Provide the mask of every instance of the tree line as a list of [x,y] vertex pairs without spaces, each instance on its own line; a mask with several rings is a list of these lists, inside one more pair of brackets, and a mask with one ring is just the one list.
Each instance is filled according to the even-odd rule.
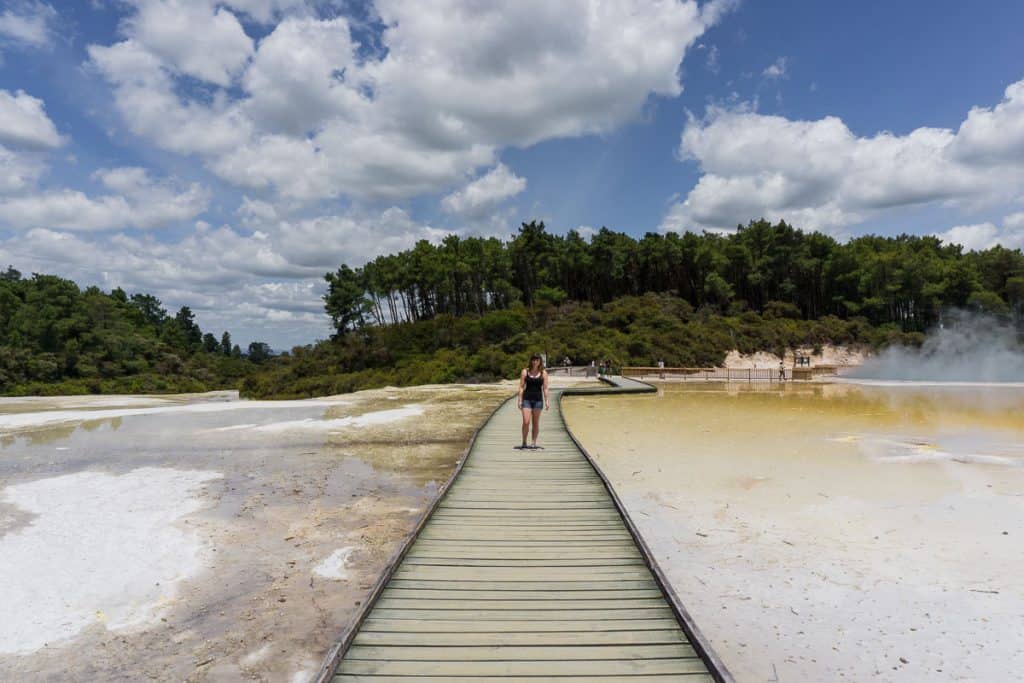
[[543,222],[523,223],[513,239],[447,236],[439,245],[424,241],[401,253],[381,256],[356,269],[346,265],[326,275],[325,307],[338,333],[370,325],[384,326],[428,320],[442,314],[457,316],[506,309],[513,305],[558,305],[566,301],[589,302],[598,307],[622,297],[650,293],[675,295],[697,309],[706,308],[726,315],[747,311],[808,320],[829,316],[864,319],[873,325],[895,324],[905,331],[921,331],[935,324],[949,307],[974,309],[1019,320],[1024,304],[1024,254],[998,246],[982,251],[969,251],[931,236],[862,236],[843,243],[819,232],[804,232],[785,223],[757,220],[730,233],[648,233],[639,238],[603,228],[587,240],[576,230],[560,236],[547,231]]
[[11,267],[0,273],[0,393],[107,393],[117,391],[198,391],[235,385],[257,364],[270,357],[270,348],[265,343],[253,342],[245,354],[225,330],[219,337],[202,331],[188,305],[170,315],[157,297],[143,293],[129,294],[119,287],[108,293],[96,287],[80,288],[75,282],[53,275],[35,274],[27,278]]

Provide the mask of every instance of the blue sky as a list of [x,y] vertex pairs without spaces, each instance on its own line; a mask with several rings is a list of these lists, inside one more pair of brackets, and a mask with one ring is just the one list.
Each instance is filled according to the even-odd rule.
[[1024,245],[1024,4],[1001,2],[855,3],[648,0],[466,3],[459,0],[385,0],[364,4],[327,0],[149,0],[60,2],[5,0],[0,6],[0,260],[27,272],[59,272],[80,282],[154,293],[169,307],[192,305],[204,330],[230,329],[239,340],[265,339],[278,349],[327,335],[319,298],[323,272],[448,233],[506,235],[521,221],[542,218],[556,232],[605,226],[638,235],[659,230],[726,230],[759,215],[846,238],[867,232],[936,234],[974,248]]

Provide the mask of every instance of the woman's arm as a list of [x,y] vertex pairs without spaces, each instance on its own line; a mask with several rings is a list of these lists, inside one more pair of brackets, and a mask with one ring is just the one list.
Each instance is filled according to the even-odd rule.
[[545,410],[547,411],[550,407],[549,402],[549,382],[547,370],[543,370],[543,390]]
[[519,409],[522,409],[523,401],[523,395],[525,388],[525,383],[526,371],[525,369],[521,372],[519,385],[518,390],[518,405]]

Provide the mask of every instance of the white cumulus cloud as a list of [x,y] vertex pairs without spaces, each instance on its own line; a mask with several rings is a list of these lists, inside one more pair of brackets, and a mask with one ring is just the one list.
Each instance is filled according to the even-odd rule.
[[5,44],[35,48],[42,48],[50,45],[53,37],[52,25],[58,15],[51,5],[37,0],[9,0],[0,14],[0,45]]
[[499,164],[484,175],[472,181],[462,188],[444,197],[441,202],[443,210],[470,218],[480,218],[491,212],[504,201],[524,191],[527,185],[526,179],[518,176],[503,164]]
[[179,192],[169,184],[154,182],[142,168],[119,168],[99,171],[96,176],[103,184],[117,193],[92,197],[78,190],[66,189],[39,191],[0,199],[0,226],[19,230],[37,228],[90,231],[136,228],[148,229],[189,220],[206,210],[209,200],[209,193],[195,183]]
[[322,121],[335,116],[354,116],[369,104],[358,90],[359,85],[347,81],[341,74],[355,64],[354,46],[352,42],[348,22],[343,18],[322,21],[306,18],[289,18],[279,23],[272,33],[261,41],[252,65],[245,74],[244,85],[251,96],[246,109],[263,128],[298,136],[317,129]]
[[216,154],[243,144],[249,137],[252,128],[251,120],[239,111],[238,105],[221,96],[215,97],[209,102],[185,99],[175,92],[175,80],[168,68],[160,59],[132,39],[109,46],[89,46],[92,64],[116,86],[115,102],[129,128],[137,135],[148,138],[161,147],[180,153]]
[[1024,156],[1024,80],[1008,85],[1004,94],[1004,100],[993,108],[973,107],[959,129],[951,152],[958,160],[989,166],[1004,164],[1019,166]]
[[124,24],[128,33],[140,44],[178,72],[222,86],[227,86],[246,64],[253,51],[252,41],[233,13],[222,7],[215,7],[214,3],[201,0],[135,0],[139,11]]
[[762,76],[771,80],[778,80],[786,77],[788,73],[788,58],[784,56],[776,59],[777,60],[767,67],[762,72]]
[[983,250],[999,245],[1009,249],[1024,248],[1024,212],[1004,216],[1001,227],[989,222],[975,224],[955,226],[945,231],[933,234],[945,242],[962,245],[966,250]]
[[[173,0],[139,0],[137,16],[127,22],[125,40],[115,45],[90,47],[91,62],[114,86],[116,108],[134,132],[171,151],[199,154],[217,175],[243,188],[271,190],[286,198],[309,201],[338,197],[393,200],[442,190],[495,161],[497,149],[510,145],[527,146],[547,139],[608,131],[638,115],[649,96],[680,94],[679,66],[688,47],[734,3],[714,0],[701,6],[691,0],[628,0],[613,3],[585,0],[468,3],[455,0],[382,0],[375,5],[384,26],[380,56],[360,58],[346,18],[319,19],[291,4],[228,2],[228,6],[266,18],[292,9],[249,55],[243,41],[232,39],[207,52],[204,27],[200,35],[162,47],[161,36],[174,28],[145,21],[145,13],[163,11]],[[238,72],[241,89],[218,90],[212,98],[193,96],[178,86],[181,73],[225,86]],[[197,11],[209,12],[210,3],[196,2]]]
[[1024,212],[1016,212],[1005,217],[1003,223],[1008,229],[1024,231]]
[[680,159],[697,161],[703,174],[684,200],[671,206],[660,227],[665,230],[696,228],[729,229],[752,218],[784,219],[803,227],[838,230],[878,214],[885,209],[938,202],[972,204],[1012,200],[1024,186],[1024,80],[1007,87],[1004,100],[993,108],[973,108],[959,130],[921,127],[901,136],[884,131],[868,137],[855,135],[840,118],[831,116],[816,120],[795,120],[757,113],[746,106],[734,109],[711,107],[703,118],[691,117],[683,130],[679,151]]
[[271,23],[274,19],[283,15],[297,13],[301,15],[311,14],[313,9],[316,4],[316,0],[227,0],[226,4],[237,11],[245,14],[253,20],[263,24]]
[[21,154],[0,145],[0,195],[24,192],[33,188],[45,169],[44,164],[33,155]]
[[42,148],[54,148],[63,144],[63,140],[51,119],[47,116],[43,101],[20,90],[14,93],[0,89],[0,142],[15,145]]

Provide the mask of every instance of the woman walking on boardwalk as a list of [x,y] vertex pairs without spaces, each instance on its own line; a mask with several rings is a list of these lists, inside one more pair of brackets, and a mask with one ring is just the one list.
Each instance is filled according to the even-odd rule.
[[[528,367],[522,370],[520,378],[518,394],[518,405],[522,414],[522,444],[519,448],[537,448],[537,441],[539,430],[539,423],[542,410],[549,410],[548,392],[549,386],[548,375],[540,355],[535,353],[531,356]],[[527,447],[527,437],[532,422],[532,444]]]

